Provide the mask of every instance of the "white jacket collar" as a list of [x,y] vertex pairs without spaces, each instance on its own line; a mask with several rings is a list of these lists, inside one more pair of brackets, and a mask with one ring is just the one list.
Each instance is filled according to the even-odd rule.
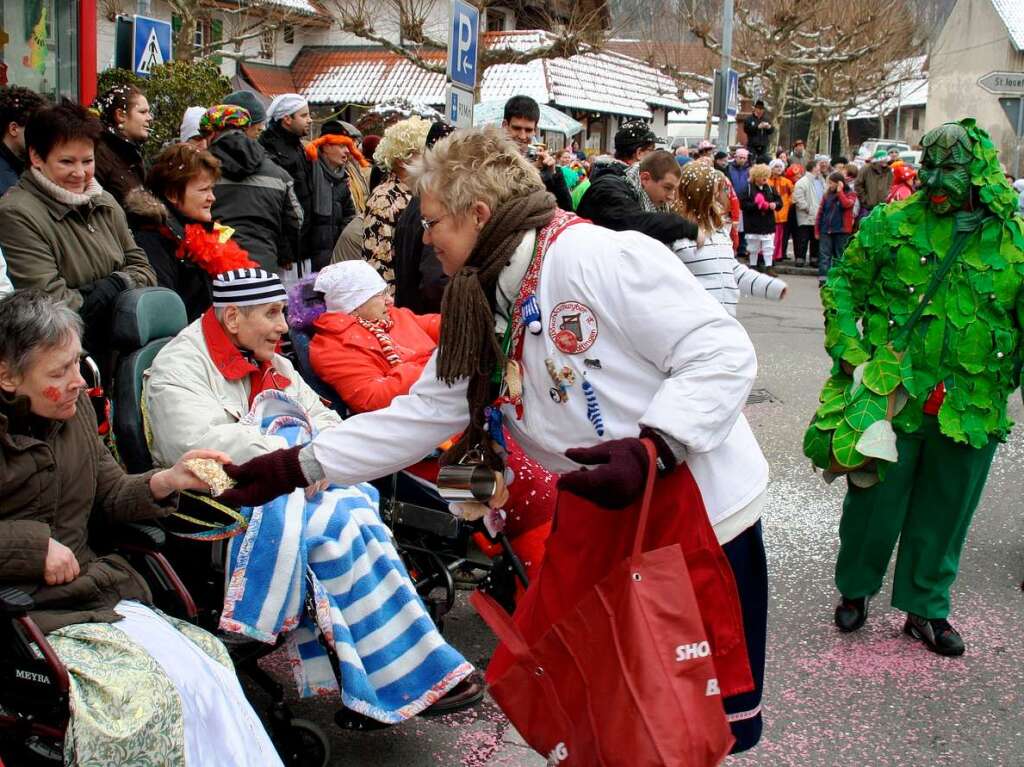
[[504,333],[511,319],[512,312],[518,296],[520,286],[529,268],[535,248],[537,233],[534,229],[526,232],[519,245],[515,250],[508,264],[501,272],[497,283],[495,321],[496,331],[499,335]]

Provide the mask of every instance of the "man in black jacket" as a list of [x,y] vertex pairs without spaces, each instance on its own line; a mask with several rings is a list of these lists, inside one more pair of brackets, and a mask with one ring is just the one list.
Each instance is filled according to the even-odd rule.
[[210,152],[221,162],[221,176],[215,184],[215,201],[212,211],[214,220],[235,229],[234,238],[263,269],[272,272],[289,268],[297,258],[298,240],[303,222],[303,213],[295,194],[292,179],[287,172],[271,160],[259,142],[248,137],[244,131],[251,122],[248,113],[244,108],[228,105],[220,105],[210,109],[200,122],[200,133],[210,139]]
[[0,197],[16,183],[26,166],[26,156],[24,130],[29,118],[38,109],[46,105],[46,100],[35,92],[20,86],[13,85],[0,88],[0,130],[2,134],[0,141]]
[[744,129],[747,139],[747,147],[756,163],[761,163],[762,157],[766,156],[771,135],[774,131],[774,125],[766,118],[765,105],[761,99],[755,103],[752,113],[744,122]]
[[268,126],[258,139],[270,158],[288,173],[294,184],[294,191],[303,212],[304,221],[300,237],[300,252],[305,253],[309,244],[308,240],[312,219],[312,201],[313,197],[312,164],[305,154],[302,138],[309,134],[312,121],[308,104],[302,96],[292,93],[275,96],[267,111]]
[[540,120],[540,109],[538,103],[529,96],[517,95],[509,99],[505,105],[502,126],[509,138],[515,142],[523,155],[535,164],[548,191],[554,195],[559,208],[571,212],[573,208],[571,195],[560,168],[556,167],[555,158],[544,150],[531,146]]
[[[674,213],[648,209],[641,189],[626,176],[629,168],[640,161],[655,148],[656,137],[646,123],[638,121],[623,124],[615,136],[615,160],[595,164],[590,176],[591,184],[580,200],[577,213],[599,225],[617,231],[633,230],[643,233],[666,244],[682,239],[698,240],[698,229],[694,223]],[[653,168],[646,174],[655,196],[659,196],[654,188],[665,181],[665,173],[658,174]],[[672,158],[677,175],[679,167]]]

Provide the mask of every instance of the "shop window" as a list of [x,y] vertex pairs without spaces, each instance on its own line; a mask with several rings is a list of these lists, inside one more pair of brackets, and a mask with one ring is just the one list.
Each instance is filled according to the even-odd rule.
[[16,84],[32,89],[53,99],[61,96],[77,100],[78,57],[76,41],[77,35],[77,2],[73,0],[0,0],[0,32],[7,37],[6,43],[0,50],[0,84]]
[[916,109],[913,110],[912,123],[912,130],[919,130],[919,127],[921,110]]

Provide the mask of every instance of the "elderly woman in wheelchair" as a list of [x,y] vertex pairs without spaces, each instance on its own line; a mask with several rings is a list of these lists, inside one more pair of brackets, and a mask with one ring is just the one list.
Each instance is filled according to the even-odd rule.
[[[471,665],[443,639],[424,608],[378,513],[378,492],[369,484],[341,487],[318,484],[242,512],[247,527],[230,540],[225,598],[219,628],[272,644],[282,636],[300,695],[311,696],[340,689],[345,708],[334,717],[342,728],[365,729],[401,722],[415,715],[448,713],[478,702],[484,693]],[[160,350],[145,377],[144,404],[152,434],[152,453],[155,463],[169,466],[189,450],[200,447],[221,449],[238,462],[287,446],[297,449],[317,432],[340,422],[276,349],[287,327],[284,317],[286,294],[277,276],[255,267],[218,274],[213,281],[213,307]]]
[[0,300],[0,585],[25,591],[28,614],[70,676],[70,716],[63,745],[66,764],[150,764],[154,753],[167,765],[272,765],[281,763],[260,721],[244,697],[224,648],[214,637],[184,621],[175,620],[149,607],[153,597],[141,575],[120,554],[97,555],[88,539],[97,522],[120,523],[162,517],[173,511],[178,492],[205,486],[183,463],[192,457],[227,462],[225,454],[207,450],[190,451],[168,469],[127,476],[99,439],[94,409],[84,393],[85,382],[79,373],[81,321],[74,311],[38,290],[22,290]]

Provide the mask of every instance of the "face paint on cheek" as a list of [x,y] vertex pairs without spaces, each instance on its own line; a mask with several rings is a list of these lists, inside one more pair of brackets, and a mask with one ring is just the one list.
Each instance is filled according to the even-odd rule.
[[61,401],[62,397],[61,391],[57,387],[49,386],[43,390],[43,396],[55,404]]

